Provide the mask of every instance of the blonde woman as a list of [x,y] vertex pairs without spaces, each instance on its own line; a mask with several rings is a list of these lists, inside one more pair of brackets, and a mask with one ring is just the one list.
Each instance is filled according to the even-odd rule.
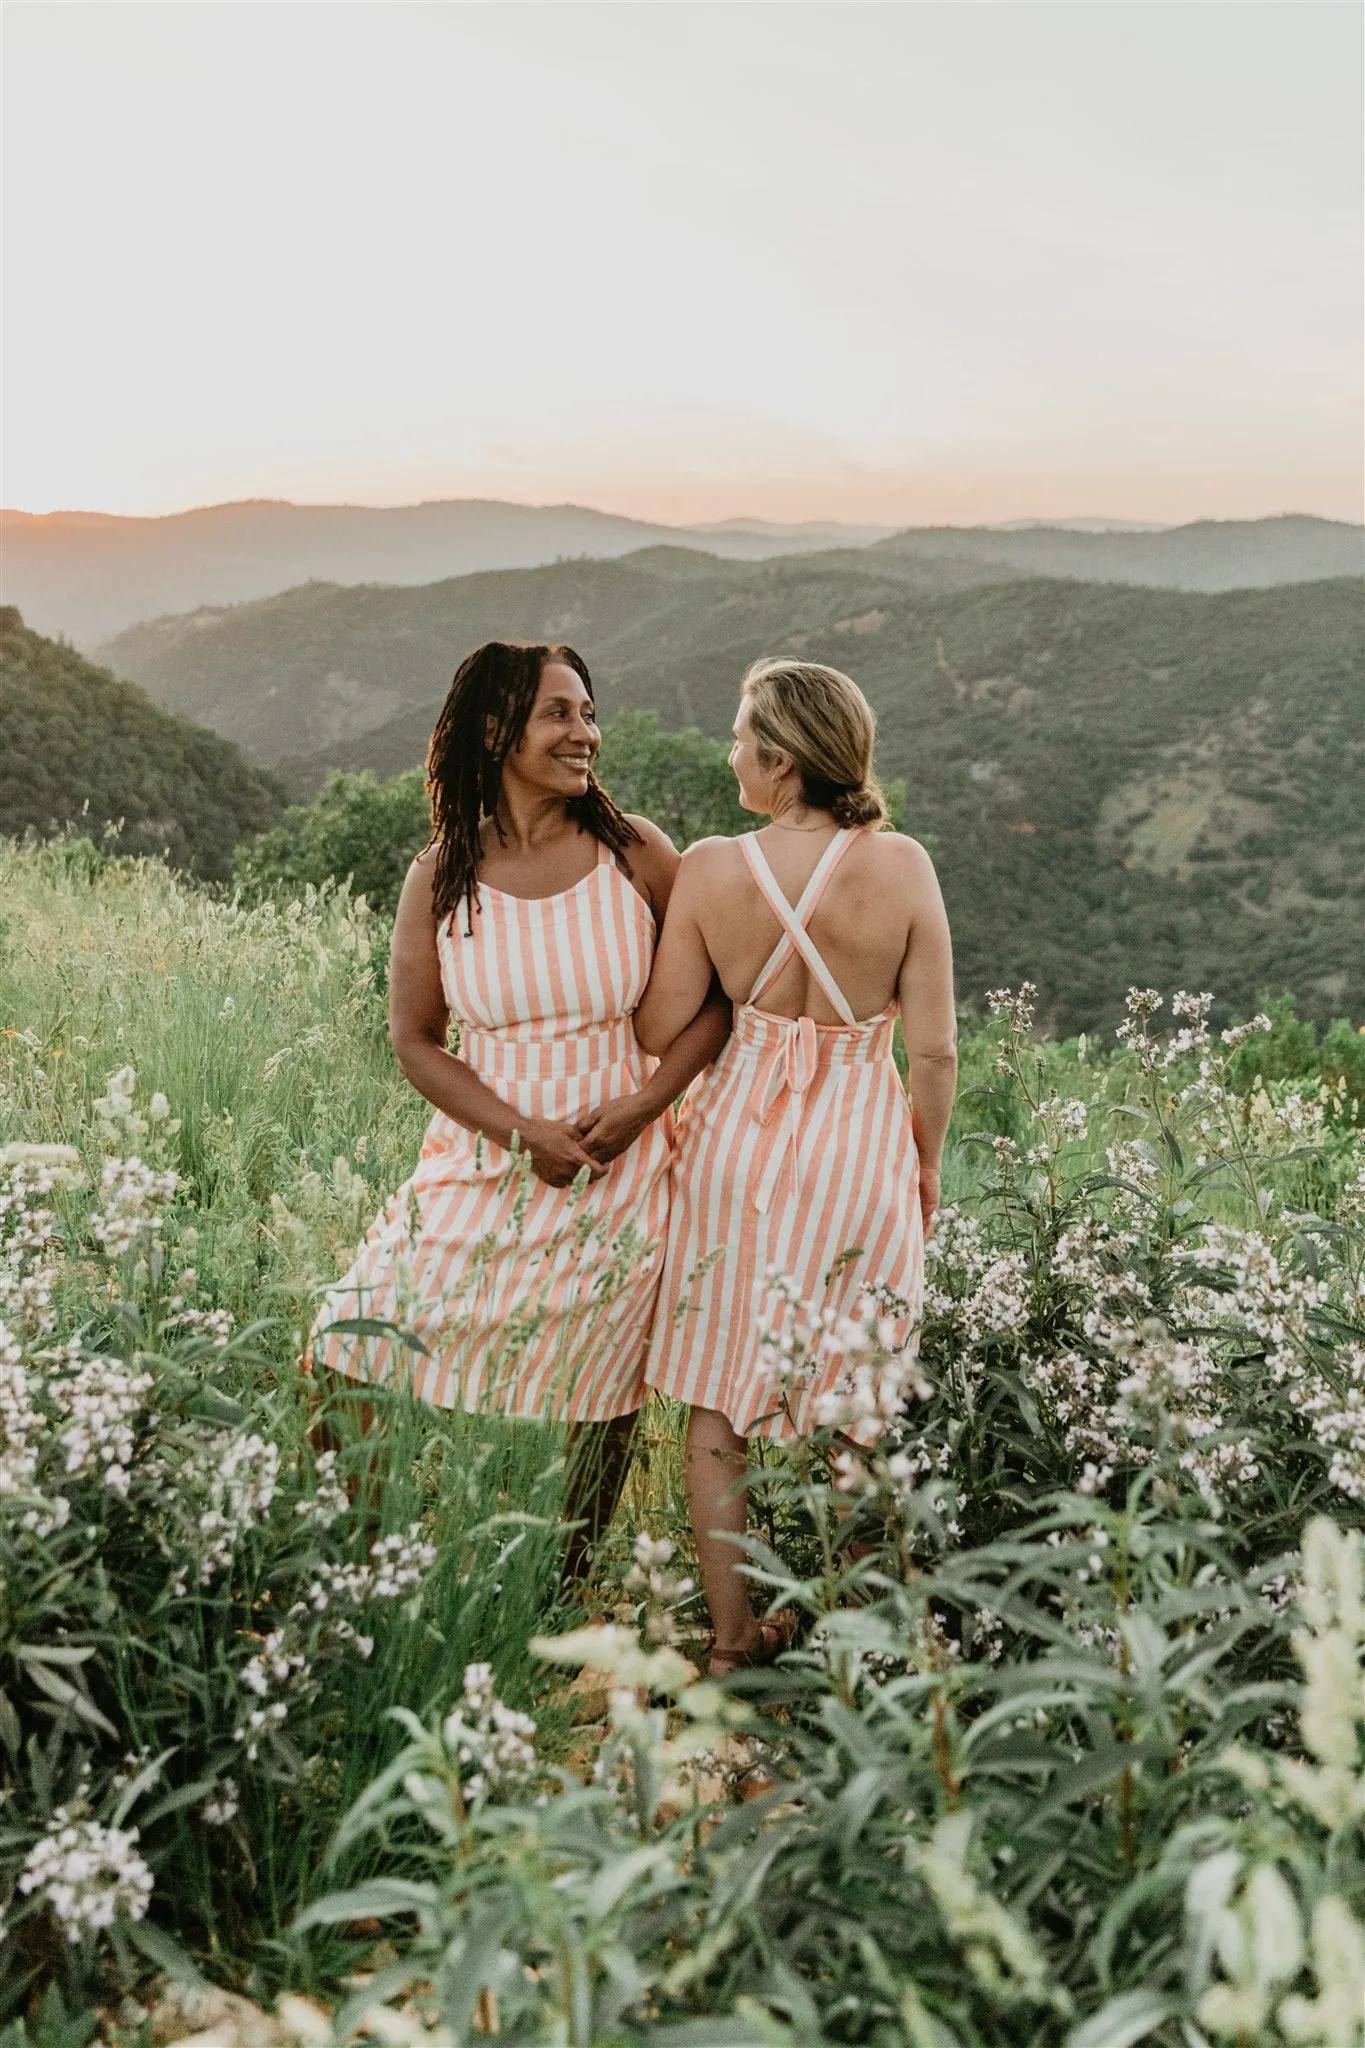
[[[701,1010],[715,974],[736,1006],[734,1031],[719,1062],[691,1095],[678,1134],[665,1271],[645,1379],[661,1393],[691,1404],[685,1467],[690,1509],[714,1632],[713,1673],[769,1658],[781,1645],[780,1631],[759,1626],[740,1571],[747,1435],[787,1436],[802,1428],[824,1381],[785,1401],[766,1379],[759,1349],[771,1268],[785,1274],[808,1303],[845,1313],[868,1286],[888,1287],[912,1308],[901,1337],[909,1339],[922,1292],[924,1239],[938,1204],[940,1159],[956,1086],[956,1039],[949,929],[931,859],[916,841],[892,832],[873,772],[874,716],[859,688],[837,669],[769,659],[745,676],[730,757],[744,807],[769,819],[756,834],[698,842],[683,856],[650,980],[634,1021],[642,1047],[663,1053]],[[895,1017],[901,1017],[911,1073],[908,1101],[892,1055]],[[699,1262],[720,1254],[689,1286]]]

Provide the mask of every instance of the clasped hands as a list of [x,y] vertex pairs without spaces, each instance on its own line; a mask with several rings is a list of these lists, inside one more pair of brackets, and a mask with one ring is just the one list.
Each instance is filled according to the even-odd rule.
[[522,1148],[528,1153],[535,1176],[552,1187],[568,1186],[586,1166],[592,1179],[602,1178],[612,1161],[631,1146],[658,1113],[641,1092],[610,1098],[568,1121],[529,1118],[518,1121],[517,1129]]

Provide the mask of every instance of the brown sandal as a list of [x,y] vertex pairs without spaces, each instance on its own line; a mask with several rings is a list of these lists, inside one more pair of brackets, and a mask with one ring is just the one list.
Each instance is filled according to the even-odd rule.
[[739,1670],[770,1667],[779,1656],[791,1647],[799,1624],[795,1610],[783,1609],[759,1623],[757,1639],[749,1649],[742,1651],[712,1651],[708,1663],[708,1677],[725,1677]]

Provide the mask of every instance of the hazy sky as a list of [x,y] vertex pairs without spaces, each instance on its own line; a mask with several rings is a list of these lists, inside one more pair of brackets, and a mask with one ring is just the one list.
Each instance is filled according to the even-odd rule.
[[893,0],[446,4],[59,4],[5,8],[4,503],[146,512],[251,495],[383,503],[468,495],[575,501],[662,519],[829,516],[901,523],[1096,513],[1165,520],[1300,510],[1362,516],[1362,11],[1334,0]]

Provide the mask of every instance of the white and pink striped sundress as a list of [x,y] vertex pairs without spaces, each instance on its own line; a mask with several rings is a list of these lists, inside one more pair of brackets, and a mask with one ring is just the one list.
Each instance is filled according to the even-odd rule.
[[[405,1386],[433,1405],[529,1417],[600,1421],[634,1412],[644,1396],[642,1370],[658,1293],[667,1210],[672,1118],[660,1118],[583,1193],[552,1188],[515,1166],[510,1153],[437,1113],[429,1125],[416,1171],[379,1213],[349,1272],[323,1300],[311,1344],[314,1362],[359,1380]],[[576,887],[545,899],[523,899],[480,884],[470,937],[463,912],[444,921],[437,936],[445,1001],[461,1028],[459,1052],[491,1088],[525,1115],[566,1120],[606,1097],[637,1091],[651,1069],[637,1043],[631,1017],[650,974],[655,936],[652,912],[603,845],[596,866]],[[327,1325],[358,1319],[404,1331],[330,1331]]]
[[[784,1274],[817,1311],[848,1312],[866,1287],[884,1286],[910,1306],[895,1341],[913,1341],[923,1290],[924,1245],[910,1107],[893,1058],[894,1008],[858,1022],[806,929],[834,869],[857,835],[846,829],[830,843],[794,908],[782,893],[756,836],[739,840],[758,887],[783,928],[780,939],[736,1015],[733,1033],[715,1067],[696,1084],[681,1113],[675,1147],[668,1246],[646,1381],[663,1395],[723,1413],[739,1433],[786,1438],[803,1428],[813,1403],[838,1377],[837,1361],[797,1395],[778,1396],[766,1377],[759,1346],[772,1267]],[[844,1021],[832,1026],[763,1012],[757,1001],[796,949]]]

